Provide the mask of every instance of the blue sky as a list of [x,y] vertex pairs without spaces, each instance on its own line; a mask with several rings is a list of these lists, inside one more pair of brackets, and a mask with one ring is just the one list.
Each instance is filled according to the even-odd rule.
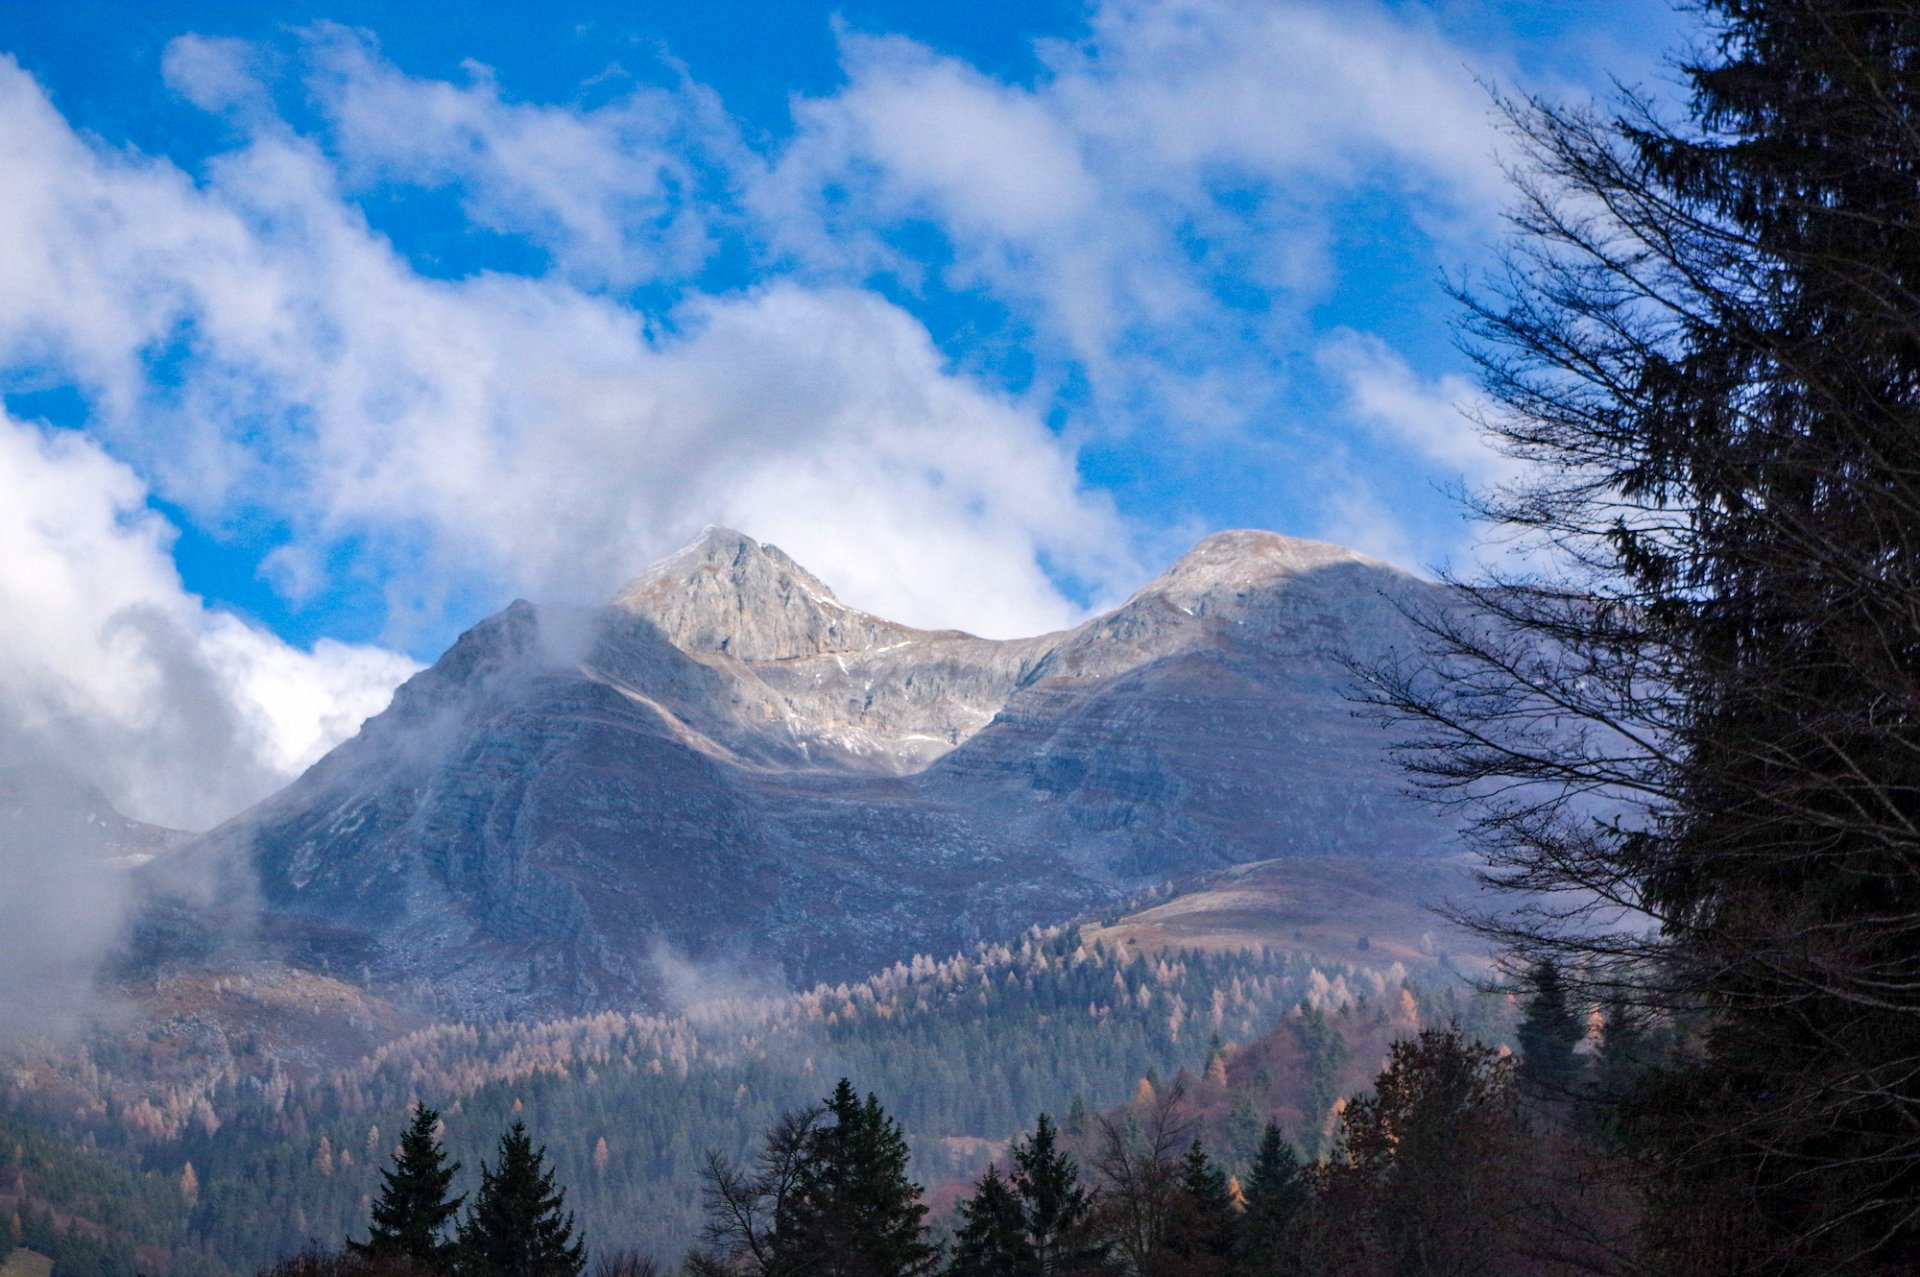
[[18,726],[0,750],[53,749],[85,760],[122,803],[181,824],[214,820],[311,760],[461,629],[514,597],[594,600],[711,521],[777,542],[855,603],[908,621],[1006,635],[1060,626],[1125,595],[1206,532],[1243,525],[1338,540],[1416,568],[1474,554],[1474,537],[1444,490],[1505,475],[1457,413],[1472,395],[1438,279],[1486,264],[1505,192],[1484,83],[1581,98],[1616,78],[1657,86],[1686,26],[1662,4],[1198,0],[948,3],[170,3],[69,2],[0,7],[0,606],[0,706]]

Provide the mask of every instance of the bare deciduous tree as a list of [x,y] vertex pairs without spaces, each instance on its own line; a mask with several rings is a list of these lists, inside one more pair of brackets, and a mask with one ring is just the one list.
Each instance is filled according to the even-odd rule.
[[770,1128],[753,1165],[743,1167],[722,1154],[709,1150],[703,1175],[707,1221],[702,1232],[706,1250],[693,1256],[689,1266],[706,1273],[745,1274],[749,1277],[793,1277],[793,1265],[784,1263],[778,1244],[778,1228],[786,1214],[825,1111],[819,1104],[783,1113]]
[[1098,1118],[1100,1137],[1091,1163],[1100,1185],[1095,1209],[1100,1226],[1123,1270],[1133,1277],[1152,1275],[1166,1243],[1175,1209],[1184,1154],[1192,1137],[1195,1122],[1187,1107],[1185,1079],[1177,1078],[1142,1103]]

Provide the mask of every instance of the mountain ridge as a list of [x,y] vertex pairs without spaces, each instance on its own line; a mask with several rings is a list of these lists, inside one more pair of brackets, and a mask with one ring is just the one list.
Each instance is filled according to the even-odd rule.
[[783,552],[726,529],[710,529],[594,610],[517,603],[472,628],[356,736],[279,794],[188,847],[185,863],[237,870],[225,891],[257,890],[260,944],[320,970],[358,972],[375,985],[442,996],[464,1015],[646,1004],[657,995],[659,953],[770,965],[796,983],[863,971],[915,952],[940,952],[1119,899],[1149,882],[1277,856],[1311,854],[1422,855],[1445,846],[1447,830],[1398,796],[1399,782],[1343,699],[1346,661],[1408,636],[1403,607],[1437,588],[1341,547],[1254,532],[1215,534],[1116,608],[1058,633],[1008,641],[902,626],[849,607]]

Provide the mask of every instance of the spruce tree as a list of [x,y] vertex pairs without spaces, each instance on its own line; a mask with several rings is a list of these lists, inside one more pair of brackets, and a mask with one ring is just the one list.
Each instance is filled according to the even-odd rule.
[[774,1225],[782,1267],[812,1277],[914,1277],[935,1268],[939,1251],[926,1240],[921,1187],[907,1178],[910,1154],[902,1131],[871,1093],[863,1103],[843,1078],[825,1105],[829,1123],[816,1130]]
[[1166,1249],[1172,1262],[1168,1265],[1174,1272],[1191,1277],[1223,1277],[1231,1270],[1238,1249],[1239,1215],[1234,1205],[1225,1172],[1214,1163],[1196,1137],[1181,1164],[1173,1218],[1168,1229]]
[[1263,1128],[1258,1111],[1250,1095],[1242,1092],[1234,1094],[1227,1121],[1228,1149],[1236,1165],[1250,1163],[1260,1148]]
[[1078,1169],[1071,1157],[1058,1147],[1056,1130],[1049,1115],[1041,1113],[1031,1138],[1014,1141],[1012,1187],[1018,1198],[1033,1259],[1033,1271],[1040,1277],[1051,1277],[1086,1272],[1100,1265],[1105,1250],[1091,1234],[1092,1197],[1079,1183]]
[[1547,959],[1534,964],[1527,977],[1528,995],[1523,1016],[1516,1033],[1520,1049],[1519,1075],[1535,1092],[1551,1096],[1564,1096],[1571,1090],[1580,1066],[1574,1049],[1585,1036],[1585,1027],[1578,1012],[1571,1003],[1557,964]]
[[1021,1203],[991,1163],[978,1183],[974,1195],[959,1206],[961,1224],[955,1235],[953,1250],[947,1270],[948,1277],[1031,1277],[1038,1270],[1033,1247],[1030,1243]]
[[1615,996],[1672,1022],[1687,1039],[1629,1098],[1626,1131],[1651,1184],[1644,1215],[1661,1263],[1674,1272],[1920,1271],[1920,1170],[1910,1132],[1920,1090],[1920,609],[1920,5],[1849,0],[1702,0],[1708,32],[1682,70],[1692,97],[1675,122],[1649,97],[1627,93],[1613,112],[1532,101],[1509,104],[1521,177],[1507,268],[1462,296],[1494,441],[1529,469],[1481,508],[1557,566],[1462,589],[1459,612],[1431,617],[1437,660],[1377,674],[1380,699],[1431,729],[1411,755],[1428,780],[1479,797],[1481,850],[1526,903],[1488,925],[1521,964],[1556,956],[1589,1003]]
[[449,1190],[461,1164],[448,1161],[435,1133],[440,1113],[419,1105],[407,1130],[403,1133],[392,1169],[381,1171],[382,1191],[372,1205],[369,1238],[365,1243],[349,1242],[349,1249],[358,1254],[385,1259],[399,1259],[426,1272],[445,1272],[451,1267],[452,1245],[444,1234],[465,1197],[449,1197]]
[[1297,1271],[1293,1253],[1295,1220],[1311,1195],[1304,1171],[1293,1147],[1284,1139],[1279,1123],[1270,1120],[1264,1129],[1243,1189],[1245,1212],[1241,1230],[1240,1271],[1250,1277],[1272,1277]]
[[554,1171],[545,1164],[545,1149],[534,1150],[523,1123],[518,1121],[500,1138],[497,1161],[491,1169],[483,1164],[481,1185],[458,1231],[455,1269],[460,1277],[578,1277],[585,1265],[584,1241],[574,1237],[573,1214],[564,1211],[564,1191],[554,1183]]

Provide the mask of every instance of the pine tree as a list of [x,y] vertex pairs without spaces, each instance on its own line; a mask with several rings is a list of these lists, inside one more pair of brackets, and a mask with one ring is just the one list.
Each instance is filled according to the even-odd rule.
[[1025,1231],[1033,1257],[1033,1272],[1043,1277],[1086,1272],[1100,1265],[1105,1250],[1091,1234],[1092,1199],[1079,1182],[1078,1168],[1071,1157],[1057,1147],[1057,1133],[1049,1115],[1042,1112],[1030,1139],[1014,1141],[1012,1186],[1020,1204]]
[[992,1164],[977,1184],[975,1194],[959,1206],[961,1225],[955,1234],[953,1251],[947,1270],[948,1277],[1031,1277],[1038,1269],[1021,1204]]
[[563,1212],[565,1191],[555,1186],[553,1170],[545,1165],[545,1149],[534,1150],[523,1123],[518,1121],[500,1138],[497,1163],[490,1168],[483,1164],[481,1185],[458,1231],[455,1268],[460,1277],[578,1277],[585,1265],[584,1240],[575,1238],[572,1212]]
[[911,1277],[933,1270],[939,1251],[926,1241],[921,1187],[908,1179],[909,1152],[902,1130],[870,1093],[863,1103],[844,1077],[826,1103],[827,1124],[817,1129],[775,1226],[783,1268],[815,1277]]
[[448,1161],[436,1135],[439,1112],[419,1105],[407,1130],[403,1133],[392,1169],[381,1171],[381,1193],[372,1206],[368,1241],[348,1244],[353,1253],[379,1258],[400,1259],[427,1272],[445,1272],[451,1267],[452,1247],[445,1233],[465,1197],[449,1197],[449,1190],[461,1164]]
[[1571,1003],[1557,964],[1547,959],[1534,964],[1527,977],[1529,994],[1517,1034],[1520,1050],[1519,1076],[1536,1092],[1554,1097],[1569,1094],[1577,1075],[1580,1063],[1574,1049],[1586,1035],[1583,1020]]
[[1240,1270],[1249,1277],[1295,1273],[1293,1228],[1297,1216],[1309,1198],[1309,1186],[1295,1149],[1285,1140],[1278,1123],[1270,1120],[1264,1130],[1243,1189],[1245,1208],[1240,1247]]

